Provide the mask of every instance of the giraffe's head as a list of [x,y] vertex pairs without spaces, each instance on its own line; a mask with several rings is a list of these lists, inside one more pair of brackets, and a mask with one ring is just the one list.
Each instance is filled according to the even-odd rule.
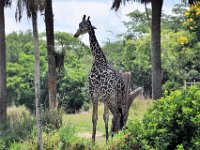
[[90,17],[88,16],[87,20],[86,17],[86,15],[84,15],[82,20],[79,24],[79,28],[75,34],[74,33],[74,37],[76,37],[76,38],[83,34],[87,33],[89,30],[90,29],[96,29],[96,27],[92,26],[90,20],[89,21]]

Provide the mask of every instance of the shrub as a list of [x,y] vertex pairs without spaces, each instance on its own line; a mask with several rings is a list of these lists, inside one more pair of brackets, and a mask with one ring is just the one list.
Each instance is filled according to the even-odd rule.
[[16,142],[29,138],[31,138],[31,134],[34,124],[34,117],[32,117],[30,112],[25,106],[21,106],[17,107],[15,106],[11,106],[13,107],[8,107],[7,114],[7,121],[4,125],[4,130],[3,128],[1,132],[0,130],[0,149],[6,149],[11,143]]
[[142,122],[135,121],[128,124],[128,128],[125,132],[125,139],[123,144],[121,145],[122,149],[162,149],[160,150],[176,149],[180,150],[185,149],[199,149],[200,147],[199,134],[200,136],[200,113],[199,115],[200,109],[200,86],[192,86],[186,90],[177,90],[171,93],[170,95],[160,99],[161,100],[154,101],[154,103],[149,109],[145,115]]
[[181,84],[177,82],[176,83],[173,79],[172,81],[168,80],[163,86],[163,90],[165,91],[165,94],[169,95],[170,93],[171,92],[181,88]]
[[12,143],[9,149],[12,150],[20,150],[21,148],[21,144],[19,143],[14,143],[16,142]]
[[[62,125],[62,126],[59,130],[55,130],[51,132],[47,133],[43,133],[43,149],[48,150],[75,150],[73,149],[80,150],[87,150],[92,149],[92,144],[90,141],[84,140],[78,137],[75,132],[75,128],[73,126],[69,125]],[[26,149],[33,150],[37,149],[37,144],[34,137],[34,139],[20,142],[16,143],[14,141],[10,147],[10,149],[17,150]]]
[[144,126],[145,131],[146,129],[146,137],[150,145],[159,149],[175,149],[178,145],[182,145],[186,149],[192,149],[196,146],[200,147],[200,143],[194,142],[198,137],[200,130],[200,117],[199,113],[200,103],[200,92],[199,87],[195,86],[191,86],[188,90],[178,90],[170,94],[170,95],[155,102],[152,108],[149,109],[146,115],[143,120]]
[[43,127],[45,132],[50,132],[52,130],[59,129],[62,125],[63,120],[62,118],[64,111],[62,109],[56,110],[58,109],[52,109],[54,110],[50,110],[44,111],[42,113],[42,121]]
[[88,141],[77,136],[76,131],[74,127],[70,125],[66,125],[62,126],[59,130],[60,144],[60,149],[64,149],[75,150],[73,149],[80,150],[87,150],[92,149],[92,142],[90,141]]
[[90,104],[85,102],[82,107],[82,110],[85,111],[89,111],[90,107]]
[[129,121],[127,127],[127,128],[124,132],[124,142],[121,144],[120,149],[125,150],[135,150],[144,149],[149,150],[151,149],[149,145],[147,144],[147,140],[145,138],[145,129],[144,131],[143,124],[142,125],[141,121],[134,119],[136,120]]
[[59,131],[60,135],[59,133],[60,139],[60,143],[61,141],[60,146],[63,148],[68,147],[70,144],[71,143],[76,140],[77,137],[75,135],[75,128],[69,125],[66,125],[62,127],[62,129],[61,127]]

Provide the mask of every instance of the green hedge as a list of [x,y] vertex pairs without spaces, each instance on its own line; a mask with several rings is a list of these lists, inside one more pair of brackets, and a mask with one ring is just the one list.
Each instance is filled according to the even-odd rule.
[[196,149],[200,149],[200,86],[192,86],[187,89],[177,90],[171,93],[170,95],[160,99],[160,100],[155,101],[153,105],[149,109],[144,117],[143,122],[135,121],[129,123],[128,128],[125,135],[125,141],[121,148],[124,149],[153,149],[166,150],[171,149],[169,150],[178,149],[190,149],[194,150]]

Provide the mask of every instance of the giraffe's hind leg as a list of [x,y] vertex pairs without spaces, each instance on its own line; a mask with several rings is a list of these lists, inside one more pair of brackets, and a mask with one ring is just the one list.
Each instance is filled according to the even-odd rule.
[[109,136],[108,131],[108,127],[109,115],[109,111],[107,102],[104,102],[104,112],[103,117],[105,125],[106,135],[106,143],[108,140]]
[[93,126],[92,139],[92,143],[95,144],[96,130],[97,123],[98,117],[98,97],[94,90],[94,89],[89,83],[89,87],[90,95],[92,101],[93,107],[92,122]]
[[121,115],[119,111],[116,107],[110,107],[110,109],[113,115],[112,122],[111,130],[112,134],[120,130],[120,119]]

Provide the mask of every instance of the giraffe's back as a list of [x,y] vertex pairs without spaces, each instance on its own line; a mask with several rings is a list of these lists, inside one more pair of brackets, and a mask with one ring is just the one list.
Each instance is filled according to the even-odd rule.
[[104,98],[107,97],[109,100],[109,97],[114,96],[112,95],[116,96],[117,100],[115,103],[120,103],[122,105],[125,92],[125,87],[123,79],[118,72],[117,72],[110,67],[108,66],[104,67],[98,68],[92,68],[91,73],[89,77],[89,79],[93,86],[95,90],[99,95],[100,96]]

